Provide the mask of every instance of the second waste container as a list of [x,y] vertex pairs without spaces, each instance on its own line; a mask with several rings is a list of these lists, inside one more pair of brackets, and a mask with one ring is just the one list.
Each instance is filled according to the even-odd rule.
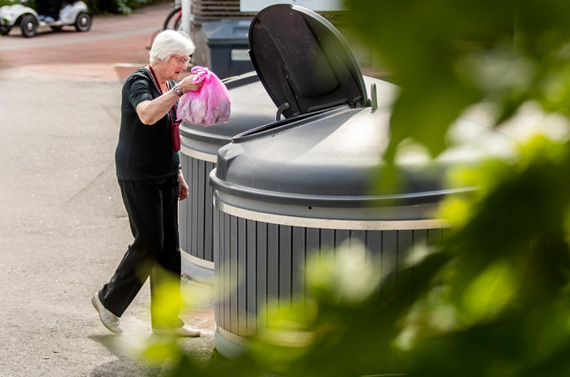
[[233,136],[246,130],[274,121],[277,109],[264,89],[255,72],[249,72],[226,81],[232,104],[232,110],[229,122],[207,128],[202,126],[183,122],[180,127],[181,139],[181,164],[185,178],[189,185],[189,197],[180,203],[180,243],[182,258],[182,272],[185,277],[205,283],[211,283],[214,268],[213,247],[213,211],[212,188],[208,184],[208,177],[211,170],[215,167],[217,152],[220,147],[230,142]]
[[205,40],[207,48],[207,54],[209,61],[205,64],[221,78],[226,78],[248,72],[253,70],[253,68],[248,53],[248,31],[250,24],[250,20],[227,20],[203,23],[202,30],[205,35]]

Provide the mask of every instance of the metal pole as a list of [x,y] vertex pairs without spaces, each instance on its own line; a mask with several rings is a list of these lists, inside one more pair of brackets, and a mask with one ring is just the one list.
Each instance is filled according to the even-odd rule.
[[181,24],[182,30],[188,34],[189,36],[191,33],[190,27],[191,15],[191,0],[182,0],[182,15]]

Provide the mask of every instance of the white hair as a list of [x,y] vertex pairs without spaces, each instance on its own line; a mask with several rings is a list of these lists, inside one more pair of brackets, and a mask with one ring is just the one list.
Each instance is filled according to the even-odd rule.
[[187,56],[191,55],[195,51],[195,46],[190,37],[190,36],[182,31],[166,30],[158,34],[153,43],[149,53],[150,57],[149,60],[151,64],[156,64],[159,59],[164,62],[168,62],[171,55],[176,54],[176,55]]

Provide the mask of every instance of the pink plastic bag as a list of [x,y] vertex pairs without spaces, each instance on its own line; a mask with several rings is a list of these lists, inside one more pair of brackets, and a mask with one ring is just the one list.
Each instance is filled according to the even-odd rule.
[[206,127],[214,125],[228,122],[231,110],[231,105],[229,93],[226,87],[216,75],[207,68],[198,66],[194,66],[190,71],[197,76],[193,80],[194,83],[202,82],[203,83],[200,89],[196,91],[189,91],[184,94],[179,101],[177,109],[177,119],[193,124],[201,125]]

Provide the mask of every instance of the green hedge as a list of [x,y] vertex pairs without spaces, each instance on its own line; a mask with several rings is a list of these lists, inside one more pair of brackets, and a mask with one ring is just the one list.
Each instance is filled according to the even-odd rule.
[[0,6],[12,5],[20,3],[19,1],[15,0],[0,0]]

